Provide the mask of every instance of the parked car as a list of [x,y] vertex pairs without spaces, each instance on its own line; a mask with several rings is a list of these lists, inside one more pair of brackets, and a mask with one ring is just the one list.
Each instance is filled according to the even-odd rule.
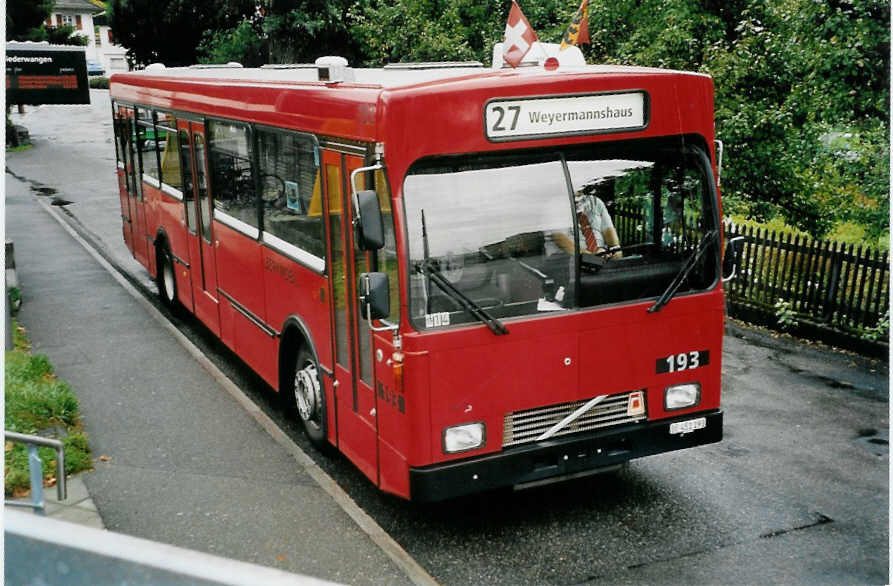
[[94,60],[88,59],[87,62],[87,70],[88,76],[101,76],[105,74],[105,70],[99,62]]

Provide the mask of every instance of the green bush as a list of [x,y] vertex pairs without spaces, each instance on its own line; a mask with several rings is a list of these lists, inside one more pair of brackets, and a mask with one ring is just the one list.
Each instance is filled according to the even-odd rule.
[[104,76],[89,77],[89,87],[92,89],[109,89],[109,79]]
[[779,298],[774,307],[779,329],[782,331],[787,331],[792,328],[796,328],[799,324],[796,318],[796,312],[793,310],[792,303]]
[[[50,360],[42,354],[32,355],[22,328],[14,326],[15,348],[5,355],[5,429],[19,433],[32,434],[58,428],[58,435],[62,437],[66,462],[65,469],[68,474],[92,468],[86,436],[82,431],[79,416],[77,398],[68,384],[55,378]],[[28,489],[29,481],[27,447],[23,444],[7,442],[5,454],[5,495],[19,495]],[[55,476],[55,450],[41,447],[38,452],[42,461],[45,479]]]

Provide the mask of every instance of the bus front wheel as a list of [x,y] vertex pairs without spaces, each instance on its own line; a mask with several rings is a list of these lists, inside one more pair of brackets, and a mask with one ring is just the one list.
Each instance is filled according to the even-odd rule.
[[311,443],[318,448],[324,448],[326,439],[325,428],[326,407],[325,402],[325,395],[320,383],[318,367],[312,355],[306,349],[302,348],[298,352],[294,370],[293,395],[294,405],[306,433]]
[[177,308],[177,291],[175,270],[172,256],[166,246],[165,246],[158,251],[156,265],[157,269],[156,282],[160,298],[164,306],[174,312]]

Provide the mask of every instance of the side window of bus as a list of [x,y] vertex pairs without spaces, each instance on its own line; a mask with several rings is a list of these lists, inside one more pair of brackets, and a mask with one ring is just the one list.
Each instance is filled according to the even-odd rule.
[[258,228],[258,220],[255,183],[252,168],[252,155],[248,127],[240,124],[211,120],[208,124],[208,145],[211,162],[211,184],[213,192],[215,209],[253,228]]
[[179,154],[179,167],[182,172],[182,190],[184,202],[187,225],[190,232],[194,234],[196,231],[196,224],[194,200],[192,168],[191,161],[191,150],[189,136],[187,130],[182,130],[178,132]]
[[160,177],[158,157],[158,141],[156,133],[153,112],[144,108],[137,108],[137,143],[140,160],[140,167],[143,178],[150,177],[149,183],[154,185],[160,188]]
[[201,230],[202,236],[209,243],[211,239],[210,225],[211,227],[211,214],[205,165],[206,159],[204,141],[201,134],[194,134],[193,138],[195,154],[195,183],[197,187],[197,194],[199,199],[200,209]]
[[121,148],[121,121],[118,108],[118,105],[113,102],[113,126],[116,161],[119,163],[123,163],[123,158]]
[[121,153],[121,160],[126,171],[126,186],[128,193],[134,194],[134,186],[131,171],[133,163],[133,151],[132,144],[134,136],[133,125],[133,109],[127,106],[119,106],[118,117],[119,146]]
[[156,133],[158,137],[161,163],[160,170],[160,178],[161,182],[178,190],[182,188],[178,134],[176,130],[176,120],[172,114],[164,112],[156,112]]
[[321,259],[325,259],[325,246],[323,228],[320,175],[315,141],[311,137],[292,133],[256,129],[263,214],[263,228],[265,232],[312,254]]

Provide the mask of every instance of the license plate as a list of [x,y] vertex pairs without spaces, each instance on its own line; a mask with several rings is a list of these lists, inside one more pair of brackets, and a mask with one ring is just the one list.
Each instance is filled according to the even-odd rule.
[[669,427],[669,434],[683,434],[692,432],[706,427],[706,420],[705,416],[700,418],[672,423]]

